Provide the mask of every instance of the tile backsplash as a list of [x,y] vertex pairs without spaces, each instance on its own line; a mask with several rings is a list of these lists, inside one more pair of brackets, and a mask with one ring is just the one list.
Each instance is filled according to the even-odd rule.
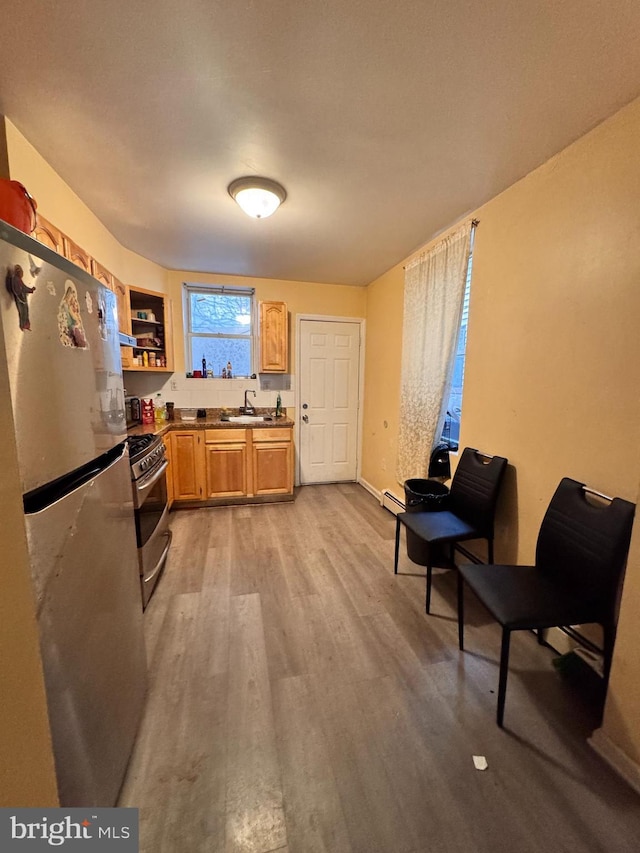
[[255,407],[275,409],[278,391],[280,394],[283,407],[290,409],[295,408],[295,395],[292,389],[293,379],[292,375],[262,374],[256,379],[193,379],[177,373],[171,374],[124,372],[124,383],[127,395],[146,398],[153,397],[160,391],[164,401],[173,401],[176,407],[217,408],[225,407],[234,408],[244,405],[244,390],[249,389],[255,391],[257,396],[250,395],[250,401]]

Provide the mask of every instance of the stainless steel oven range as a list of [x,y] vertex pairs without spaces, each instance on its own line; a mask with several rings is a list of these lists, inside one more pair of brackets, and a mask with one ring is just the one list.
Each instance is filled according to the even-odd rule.
[[166,561],[172,535],[169,526],[169,515],[167,497],[166,470],[169,464],[165,457],[165,447],[161,437],[150,435],[143,435],[127,438],[129,445],[138,554],[142,590],[143,608],[146,607]]

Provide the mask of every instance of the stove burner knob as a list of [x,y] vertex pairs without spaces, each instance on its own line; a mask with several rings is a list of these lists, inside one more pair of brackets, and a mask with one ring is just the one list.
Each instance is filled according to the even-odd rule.
[[143,471],[148,467],[148,463],[147,460],[143,460],[142,462],[141,460],[140,466]]

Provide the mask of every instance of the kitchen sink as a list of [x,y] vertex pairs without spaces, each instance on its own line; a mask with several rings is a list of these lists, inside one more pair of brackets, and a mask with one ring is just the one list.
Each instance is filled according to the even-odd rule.
[[268,419],[270,420],[272,419],[265,416],[238,415],[229,417],[229,422],[236,423],[249,423],[262,422]]

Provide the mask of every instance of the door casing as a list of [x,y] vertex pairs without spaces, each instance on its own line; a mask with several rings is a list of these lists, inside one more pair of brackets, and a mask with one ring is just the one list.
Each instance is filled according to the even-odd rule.
[[363,406],[366,322],[364,318],[308,314],[296,314],[296,368],[295,381],[296,421],[294,429],[295,441],[295,485],[300,487],[300,457],[302,413],[301,404],[301,324],[305,321],[328,322],[359,324],[360,330],[359,374],[358,385],[358,411],[356,449],[357,464],[356,473],[356,481],[360,482],[361,474],[363,419]]

